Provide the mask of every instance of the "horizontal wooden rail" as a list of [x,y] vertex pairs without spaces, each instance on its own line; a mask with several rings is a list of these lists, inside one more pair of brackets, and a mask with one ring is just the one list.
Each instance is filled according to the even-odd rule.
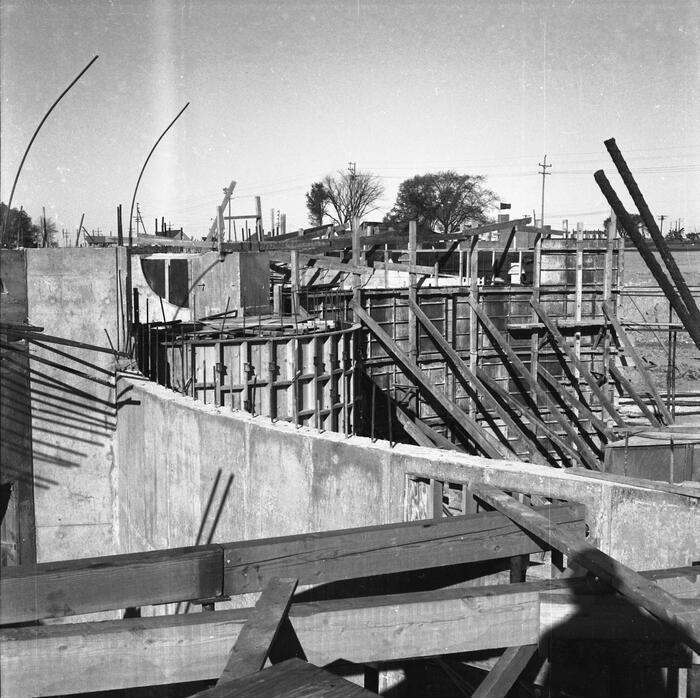
[[223,549],[212,545],[154,551],[125,555],[109,556],[4,568],[0,580],[0,624],[5,624],[134,607],[168,603],[220,596],[222,592]]
[[[544,549],[542,543],[524,533],[505,517],[492,513],[423,520],[405,523],[244,542],[224,546],[224,593],[229,595],[260,591],[270,579],[284,575],[299,579],[300,584],[313,584],[496,559],[537,552]],[[585,509],[579,504],[540,506],[539,511],[574,535],[582,535]]]
[[[262,590],[270,578],[284,576],[298,578],[300,584],[312,584],[502,558],[541,551],[543,545],[499,513],[480,514],[240,542],[76,560],[5,569],[0,580],[0,625],[49,618],[238,594]],[[541,508],[551,520],[573,534],[582,534],[584,526],[584,507],[575,503]]]

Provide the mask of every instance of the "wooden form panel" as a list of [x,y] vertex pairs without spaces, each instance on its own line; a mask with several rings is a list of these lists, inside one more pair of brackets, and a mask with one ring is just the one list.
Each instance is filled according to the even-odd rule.
[[171,384],[197,399],[220,406],[330,431],[344,431],[346,424],[352,424],[354,385],[353,376],[354,328],[347,328],[342,330],[293,335],[244,337],[224,340],[173,342],[168,344],[163,361],[167,361]]

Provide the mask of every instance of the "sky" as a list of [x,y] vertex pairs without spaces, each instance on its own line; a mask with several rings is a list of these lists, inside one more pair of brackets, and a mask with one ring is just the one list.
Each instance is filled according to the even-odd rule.
[[614,136],[654,214],[700,231],[700,6],[695,0],[438,1],[298,0],[0,0],[0,199],[7,202],[17,169],[31,136],[51,104],[96,54],[98,59],[52,112],[33,144],[17,183],[12,206],[23,206],[36,221],[42,212],[74,235],[83,213],[87,230],[116,233],[116,206],[122,203],[125,229],[138,175],[153,144],[184,105],[190,105],[158,145],[145,170],[136,198],[149,234],[161,216],[196,239],[205,235],[229,181],[236,180],[232,213],[255,213],[254,195],[261,195],[264,227],[269,230],[271,208],[286,214],[288,231],[309,225],[304,198],[312,182],[354,164],[380,177],[386,192],[369,218],[376,221],[393,206],[399,184],[413,175],[450,169],[487,178],[487,185],[512,206],[511,216],[540,214],[543,157],[552,165],[545,187],[545,223],[559,229],[564,219],[598,229],[609,210],[592,176],[602,167],[630,211],[632,206],[602,142]]

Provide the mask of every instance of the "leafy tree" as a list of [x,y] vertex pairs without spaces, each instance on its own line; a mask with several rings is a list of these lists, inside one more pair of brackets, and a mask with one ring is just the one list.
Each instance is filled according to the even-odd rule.
[[[640,214],[631,213],[630,216],[637,230],[641,233],[643,237],[649,237],[647,229]],[[617,232],[621,238],[627,238],[628,236],[626,231],[622,226],[618,218],[617,223]],[[603,229],[606,230],[611,218],[607,217],[603,223]]]
[[31,217],[22,209],[11,208],[7,216],[7,207],[5,203],[0,203],[0,225],[4,224],[6,215],[7,219],[6,229],[3,229],[0,237],[3,246],[10,247],[36,247],[41,243],[40,228],[32,223]]
[[323,219],[327,212],[329,201],[328,193],[323,182],[316,182],[311,185],[310,191],[306,193],[306,205],[309,215],[309,222],[313,225],[319,226],[323,224]]
[[322,182],[327,198],[326,214],[335,222],[341,224],[347,224],[355,217],[360,218],[377,208],[376,204],[384,193],[384,188],[377,176],[369,172],[340,171],[334,176],[326,176]]
[[385,218],[386,222],[402,228],[411,220],[416,220],[420,228],[448,233],[457,230],[465,223],[483,224],[487,221],[487,210],[498,201],[497,196],[484,186],[485,177],[479,176],[461,175],[453,171],[446,171],[415,176],[402,182],[399,188],[395,205]]

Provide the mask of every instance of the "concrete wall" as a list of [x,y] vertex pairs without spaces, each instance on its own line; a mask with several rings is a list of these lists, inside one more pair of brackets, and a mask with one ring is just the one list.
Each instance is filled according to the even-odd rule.
[[[32,343],[30,350],[34,487],[36,520],[37,556],[39,562],[112,553],[116,552],[113,505],[116,500],[116,473],[111,439],[116,425],[113,354],[51,344],[46,349]],[[26,250],[27,299],[29,320],[49,334],[109,348],[106,330],[115,346],[120,330],[118,295],[118,275],[124,282],[126,257],[123,249],[62,248]]]
[[641,569],[689,564],[700,557],[700,510],[696,498],[631,484],[621,484],[536,465],[484,459],[451,452],[400,445],[390,448],[387,443],[300,428],[239,412],[231,413],[174,394],[154,384],[119,379],[120,390],[129,400],[119,409],[117,437],[120,548],[123,552],[193,544],[218,471],[222,474],[204,530],[209,531],[227,477],[234,477],[213,541],[237,540],[403,521],[405,475],[414,474],[455,482],[486,482],[506,489],[583,502],[587,507],[592,541],[621,561]]

